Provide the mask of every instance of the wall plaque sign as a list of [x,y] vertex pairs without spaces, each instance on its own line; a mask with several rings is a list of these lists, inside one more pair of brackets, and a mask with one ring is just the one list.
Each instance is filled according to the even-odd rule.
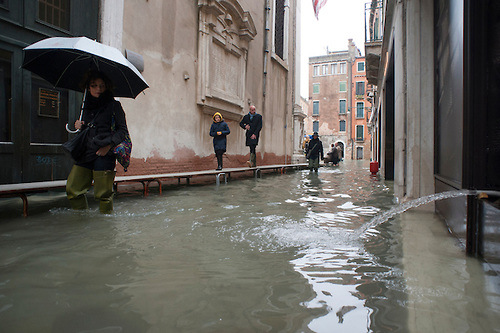
[[39,88],[39,102],[38,115],[46,117],[59,118],[60,91],[59,91],[42,88]]

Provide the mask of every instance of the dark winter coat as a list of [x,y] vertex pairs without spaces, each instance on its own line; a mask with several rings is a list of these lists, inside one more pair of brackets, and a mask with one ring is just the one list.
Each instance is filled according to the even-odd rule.
[[[254,145],[258,145],[259,138],[261,129],[262,129],[262,116],[259,114],[255,113],[251,121],[250,117],[251,119],[250,114],[245,115],[243,118],[240,123],[240,127],[244,129],[245,129],[246,125],[250,125],[250,129],[246,131],[246,146]],[[251,139],[250,137],[254,134],[256,135],[256,139]]]
[[314,138],[309,141],[309,144],[306,151],[306,155],[307,159],[318,159],[319,155],[323,161],[324,156],[322,142],[318,139],[320,138]]
[[[121,104],[112,97],[108,95],[102,96],[98,99],[91,96],[87,95],[84,112],[82,117],[83,123],[82,130],[90,125],[87,137],[86,151],[83,156],[76,161],[78,163],[85,163],[93,161],[98,157],[95,152],[100,148],[111,144],[111,149],[108,151],[107,156],[114,156],[113,148],[124,140],[128,132],[125,115]],[[113,117],[115,125],[115,131],[112,131],[112,127]]]
[[340,152],[338,148],[334,147],[332,150],[332,163],[334,164],[338,164],[340,160]]
[[[225,152],[226,150],[227,140],[226,136],[231,133],[227,124],[227,123],[222,120],[219,122],[213,122],[210,129],[210,134],[213,138],[213,142],[214,150],[216,151],[220,150]],[[221,135],[217,135],[217,132],[221,132]]]

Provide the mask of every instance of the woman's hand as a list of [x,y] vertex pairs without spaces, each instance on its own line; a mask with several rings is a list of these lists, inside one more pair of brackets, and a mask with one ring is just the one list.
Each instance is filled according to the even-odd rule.
[[217,133],[218,136],[222,135],[222,133],[223,132],[219,131]]
[[104,156],[108,153],[111,148],[111,145],[108,145],[100,148],[99,149],[96,153],[96,155],[100,156]]
[[75,128],[79,130],[80,128],[81,130],[81,128],[84,123],[84,121],[78,120],[76,120],[75,123]]

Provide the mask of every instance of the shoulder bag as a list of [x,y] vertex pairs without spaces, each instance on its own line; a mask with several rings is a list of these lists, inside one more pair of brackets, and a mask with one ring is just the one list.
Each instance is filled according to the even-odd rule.
[[100,111],[98,111],[95,115],[91,122],[82,130],[78,131],[78,133],[73,138],[62,144],[62,147],[66,153],[70,155],[75,161],[84,154],[86,149],[86,144],[89,128],[93,126],[93,122],[96,118]]

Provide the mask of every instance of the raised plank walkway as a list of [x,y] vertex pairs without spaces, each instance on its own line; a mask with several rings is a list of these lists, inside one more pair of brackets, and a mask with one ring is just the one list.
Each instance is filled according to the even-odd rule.
[[[259,177],[262,170],[280,171],[283,175],[287,169],[302,169],[308,166],[306,163],[301,164],[265,165],[249,168],[250,167],[234,168],[226,168],[222,170],[207,170],[186,172],[144,175],[122,176],[115,177],[115,190],[118,190],[118,184],[125,183],[138,182],[142,183],[144,196],[148,196],[150,183],[154,182],[158,183],[159,193],[162,194],[162,180],[177,178],[180,184],[181,179],[185,179],[188,185],[191,178],[197,176],[207,176],[214,175],[216,178],[216,183],[220,184],[220,177],[223,176],[226,183],[230,178],[231,173],[242,172],[253,172],[255,177]],[[23,202],[23,216],[28,216],[28,194],[33,194],[45,192],[66,187],[66,180],[59,180],[55,181],[33,182],[26,183],[6,184],[0,185],[0,197],[14,197],[19,196]]]

